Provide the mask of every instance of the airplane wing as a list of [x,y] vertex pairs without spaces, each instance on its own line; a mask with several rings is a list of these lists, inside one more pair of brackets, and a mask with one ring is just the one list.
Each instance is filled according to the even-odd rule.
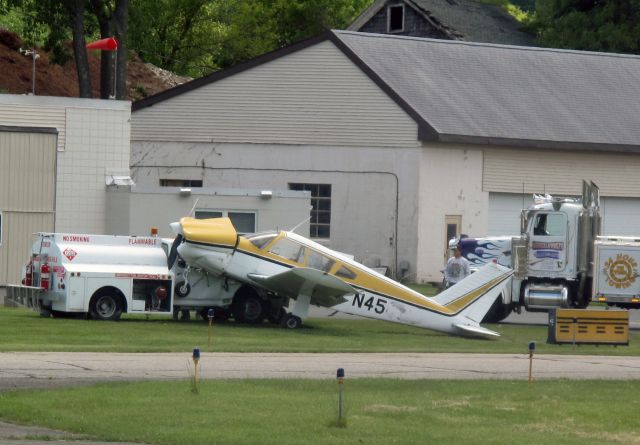
[[295,268],[272,276],[268,276],[256,274],[248,274],[248,277],[257,284],[271,291],[287,297],[296,299],[299,295],[306,294],[310,295],[312,304],[321,306],[330,307],[347,301],[343,296],[356,293],[355,289],[343,281],[333,276],[319,270],[310,268]]

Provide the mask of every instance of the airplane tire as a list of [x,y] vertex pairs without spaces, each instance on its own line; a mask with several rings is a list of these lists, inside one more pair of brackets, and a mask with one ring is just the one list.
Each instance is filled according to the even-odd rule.
[[239,289],[234,298],[232,306],[233,313],[235,320],[241,323],[254,324],[261,323],[265,317],[265,303],[251,287],[244,287]]
[[297,329],[301,327],[302,326],[302,322],[301,318],[292,314],[287,314],[282,318],[281,325],[282,327],[288,329]]
[[[186,283],[186,287],[184,281],[179,281],[175,286],[174,291],[175,295],[180,298],[183,298],[189,295],[191,288],[189,283]],[[184,290],[181,288],[185,287],[185,289]]]

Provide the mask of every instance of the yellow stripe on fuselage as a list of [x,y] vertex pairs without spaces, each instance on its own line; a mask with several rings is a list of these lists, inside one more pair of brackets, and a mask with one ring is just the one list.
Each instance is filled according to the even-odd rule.
[[466,307],[472,303],[506,278],[510,274],[505,274],[495,278],[489,282],[480,287],[475,289],[455,300],[447,304],[445,307],[453,312],[458,312]]
[[[362,265],[353,261],[347,261],[322,251],[323,255],[330,257],[335,263],[329,272],[333,276],[343,265],[355,273],[357,278],[351,279],[336,277],[355,287],[377,294],[381,296],[398,300],[415,306],[446,315],[454,315],[472,303],[497,284],[505,279],[505,275],[496,278],[482,286],[469,292],[445,306],[438,303],[419,293],[385,277],[382,278]],[[264,247],[258,248],[241,235],[237,249],[248,254],[294,267],[304,267],[304,264],[289,260],[269,252],[270,247],[286,236],[286,232],[280,232],[277,237]],[[309,246],[304,246],[309,249],[316,250]]]

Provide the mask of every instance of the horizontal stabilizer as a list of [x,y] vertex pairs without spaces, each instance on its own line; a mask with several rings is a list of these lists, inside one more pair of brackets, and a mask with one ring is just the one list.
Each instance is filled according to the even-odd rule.
[[501,335],[496,332],[482,327],[478,325],[473,325],[453,324],[456,328],[462,331],[462,335],[466,335],[488,337],[498,337]]
[[268,276],[255,274],[248,274],[248,278],[257,284],[267,289],[280,295],[296,299],[300,294],[309,295],[311,299],[310,303],[316,305],[330,307],[347,301],[343,296],[356,293],[355,289],[343,281],[333,276],[319,270],[310,268],[295,268],[272,276]]
[[462,296],[467,294],[485,285],[498,278],[512,273],[512,270],[494,263],[487,263],[476,271],[459,282],[433,297],[436,302],[445,306],[457,300]]

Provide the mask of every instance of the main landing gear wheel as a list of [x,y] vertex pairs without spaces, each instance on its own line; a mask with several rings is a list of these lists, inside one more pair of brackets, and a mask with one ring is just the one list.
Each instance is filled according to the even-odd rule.
[[302,322],[301,318],[292,314],[287,314],[282,318],[281,322],[281,326],[284,328],[289,329],[297,329],[301,327],[302,326]]

